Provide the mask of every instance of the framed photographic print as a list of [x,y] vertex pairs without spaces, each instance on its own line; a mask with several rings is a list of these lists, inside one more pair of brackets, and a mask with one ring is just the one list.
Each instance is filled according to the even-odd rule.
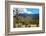
[[31,34],[44,33],[45,31],[45,4],[44,3],[40,3],[28,2],[22,2],[18,1],[20,2],[16,1],[6,1],[5,5],[6,3],[5,10],[5,19],[6,29],[5,27],[6,31],[5,29],[6,35],[12,35],[25,34]]

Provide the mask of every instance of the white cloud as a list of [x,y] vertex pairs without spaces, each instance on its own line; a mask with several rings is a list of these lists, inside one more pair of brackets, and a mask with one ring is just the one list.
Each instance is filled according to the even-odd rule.
[[27,11],[27,9],[23,9],[22,12],[18,12],[20,13],[24,13],[31,14],[33,13],[31,11]]
[[[23,13],[32,14],[32,12],[31,11],[27,11],[27,9],[23,8],[21,9],[19,9],[19,13]],[[12,13],[15,15],[16,15],[16,12]]]
[[22,10],[27,13],[27,10],[25,9]]
[[33,13],[29,11],[29,12],[26,13],[31,14]]

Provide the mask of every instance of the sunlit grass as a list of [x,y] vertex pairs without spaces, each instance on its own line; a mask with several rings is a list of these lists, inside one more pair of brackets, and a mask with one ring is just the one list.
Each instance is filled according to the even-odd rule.
[[18,25],[18,28],[20,23],[21,26],[26,25],[24,26],[33,25],[37,25],[38,27],[39,23],[39,19],[32,19],[28,20],[30,19],[27,19],[23,18],[25,19],[19,18],[18,20],[14,17],[13,23],[15,28],[16,26],[15,25]]

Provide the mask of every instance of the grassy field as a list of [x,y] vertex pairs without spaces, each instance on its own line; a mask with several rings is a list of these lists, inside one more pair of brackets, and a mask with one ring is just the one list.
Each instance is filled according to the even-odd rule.
[[32,27],[29,25],[37,25],[38,28],[39,23],[39,19],[29,19],[23,18],[24,19],[20,18],[17,19],[16,17],[12,17],[15,18],[13,20],[14,28],[17,27],[15,28],[20,27],[22,27],[24,25],[26,27]]

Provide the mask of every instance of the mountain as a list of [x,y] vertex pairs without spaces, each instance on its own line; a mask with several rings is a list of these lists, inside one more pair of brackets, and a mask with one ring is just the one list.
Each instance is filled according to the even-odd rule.
[[26,17],[27,18],[28,17],[34,19],[39,19],[39,14],[30,14],[24,13],[20,13],[19,16]]
[[28,16],[31,16],[31,14],[24,13],[20,13],[19,16],[24,16],[22,17],[26,16],[24,17]]
[[19,16],[27,17],[28,16],[33,18],[31,19],[39,19],[39,14],[29,14],[25,13],[23,14],[19,14]]
[[32,19],[39,19],[39,14],[32,14]]

